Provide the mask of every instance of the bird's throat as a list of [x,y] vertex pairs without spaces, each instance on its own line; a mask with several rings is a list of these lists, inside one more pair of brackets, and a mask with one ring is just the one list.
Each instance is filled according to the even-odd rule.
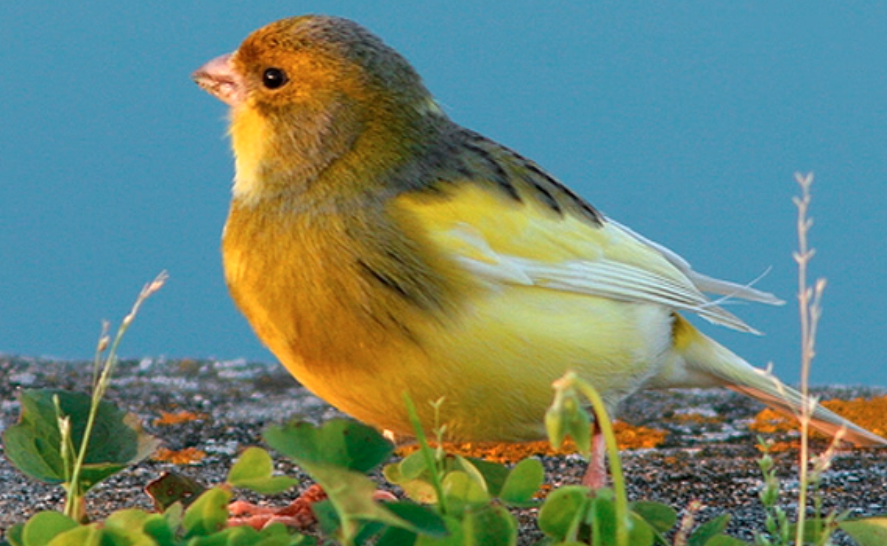
[[263,167],[267,154],[268,140],[266,136],[272,132],[267,120],[253,109],[243,108],[238,108],[231,111],[230,135],[235,159],[235,176],[233,190],[235,197],[247,201],[252,201],[261,195],[263,187],[262,180]]

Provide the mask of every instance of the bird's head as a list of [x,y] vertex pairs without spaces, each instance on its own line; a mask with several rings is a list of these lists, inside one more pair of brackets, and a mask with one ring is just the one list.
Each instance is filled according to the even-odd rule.
[[245,188],[260,178],[268,185],[273,176],[283,174],[291,180],[314,177],[337,158],[361,145],[369,146],[364,155],[377,155],[376,162],[385,160],[385,147],[396,148],[398,144],[421,137],[423,117],[443,116],[415,71],[403,57],[367,30],[349,20],[325,16],[303,16],[275,22],[252,33],[235,52],[214,59],[196,71],[193,77],[201,87],[231,106],[231,136],[237,163],[236,194],[239,183]]

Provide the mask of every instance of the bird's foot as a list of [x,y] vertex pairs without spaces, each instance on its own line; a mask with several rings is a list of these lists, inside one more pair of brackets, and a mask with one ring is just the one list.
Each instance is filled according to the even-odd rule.
[[[229,526],[248,526],[260,530],[274,523],[281,523],[289,527],[300,529],[306,529],[312,526],[317,520],[313,511],[312,505],[328,498],[325,492],[319,485],[315,484],[308,488],[287,506],[279,508],[261,506],[245,501],[236,501],[229,504]],[[374,500],[387,502],[398,500],[395,496],[389,492],[378,489],[373,496]]]
[[327,498],[326,494],[320,486],[316,484],[308,488],[287,506],[279,508],[261,506],[245,501],[236,501],[229,504],[229,526],[249,526],[260,530],[274,523],[281,523],[289,527],[305,529],[317,522],[311,505]]

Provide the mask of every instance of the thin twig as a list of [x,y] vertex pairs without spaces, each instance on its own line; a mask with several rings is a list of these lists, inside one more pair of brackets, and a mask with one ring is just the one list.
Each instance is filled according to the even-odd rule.
[[801,385],[802,403],[799,417],[800,425],[799,480],[799,494],[796,539],[796,546],[803,546],[808,492],[810,483],[809,468],[809,435],[810,423],[817,403],[815,399],[809,397],[809,379],[810,371],[815,354],[815,340],[818,323],[821,315],[821,299],[825,286],[825,279],[818,279],[813,288],[809,287],[807,277],[809,263],[816,251],[808,246],[808,235],[814,221],[808,216],[811,199],[810,189],[813,182],[813,174],[802,175],[796,172],[795,178],[801,189],[801,196],[793,199],[798,211],[797,223],[798,241],[798,251],[794,253],[794,258],[798,265],[798,305],[801,328]]

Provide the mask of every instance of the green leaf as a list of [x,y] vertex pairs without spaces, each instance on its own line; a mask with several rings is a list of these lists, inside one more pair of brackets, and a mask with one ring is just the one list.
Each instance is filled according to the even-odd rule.
[[339,532],[342,524],[335,507],[329,499],[325,499],[311,504],[312,513],[318,521],[318,525],[323,534],[332,536]]
[[307,423],[268,427],[263,436],[269,445],[292,459],[304,469],[324,490],[337,515],[341,525],[339,532],[344,543],[350,542],[360,530],[362,522],[380,522],[387,525],[401,527],[415,532],[415,526],[400,518],[373,499],[375,488],[373,482],[359,472],[366,472],[390,457],[394,446],[372,428],[349,420],[333,420],[319,428]]
[[393,451],[394,446],[373,428],[350,420],[334,419],[319,427],[303,422],[289,425],[268,427],[263,434],[265,441],[273,448],[291,458],[302,466],[313,464],[333,465],[364,473],[388,459]]
[[654,543],[656,536],[656,532],[651,525],[638,515],[633,513],[629,513],[629,544],[632,546],[650,546]]
[[477,467],[472,462],[465,458],[457,455],[455,458],[458,469],[464,472],[486,493],[488,493],[487,483],[483,475]]
[[101,546],[105,533],[96,524],[79,526],[58,535],[49,542],[47,546]]
[[848,520],[843,521],[838,524],[839,528],[848,534],[861,546],[882,546],[887,543],[887,517],[875,517],[871,518]]
[[402,519],[412,524],[415,531],[421,534],[433,537],[441,538],[447,535],[447,531],[446,524],[442,517],[435,511],[423,506],[407,502],[392,502],[383,505],[389,510]]
[[466,509],[486,504],[490,502],[491,498],[481,485],[476,482],[467,472],[459,470],[455,470],[446,474],[442,482],[443,494],[447,500],[447,504],[449,513],[457,514]]
[[[174,542],[174,537],[164,519],[161,515],[148,513],[138,509],[123,509],[115,512],[108,516],[104,523],[103,529],[109,540],[115,545],[136,546],[172,546]],[[165,542],[161,543],[154,534],[146,530],[146,526],[149,521],[153,522],[160,521],[167,530]]]
[[429,470],[426,466],[425,460],[421,450],[418,450],[405,457],[399,464],[400,471],[404,478],[410,480],[418,478],[426,474]]
[[539,512],[538,523],[539,528],[548,536],[560,541],[568,540],[568,534],[575,530],[584,519],[588,507],[591,501],[589,496],[590,488],[583,486],[563,486],[553,491],[548,497]]
[[[436,492],[431,482],[431,475],[426,467],[422,452],[418,451],[411,454],[398,463],[393,463],[385,466],[382,472],[388,481],[401,487],[410,499],[425,504],[437,503]],[[509,470],[503,465],[475,458],[449,457],[445,463],[446,471],[461,470],[469,473],[477,483],[482,484],[492,498],[498,496],[509,474]]]
[[357,546],[362,546],[368,543],[372,544],[376,541],[374,540],[384,529],[391,528],[379,522],[363,522],[363,524],[353,540],[353,544]]
[[45,511],[37,514],[30,518],[23,527],[21,535],[21,542],[27,546],[45,546],[56,536],[79,526],[74,520],[58,512],[52,511]]
[[160,514],[151,514],[145,521],[142,528],[145,534],[152,538],[156,542],[157,546],[173,546],[178,544],[175,531],[176,527],[172,527],[166,517]]
[[163,512],[162,516],[171,529],[178,529],[183,527],[184,514],[185,508],[181,502],[177,502],[170,506]]
[[[17,523],[12,526],[5,531],[5,537],[9,542],[9,546],[24,546],[23,534],[24,524],[22,523]],[[5,544],[2,546],[6,546]]]
[[469,546],[516,546],[518,536],[517,525],[512,515],[503,506],[488,505],[472,510],[467,513],[463,523],[463,528],[466,540],[465,544]]
[[490,462],[477,458],[466,458],[482,475],[486,484],[488,493],[493,497],[498,497],[509,475],[509,469],[502,464]]
[[138,509],[123,509],[114,512],[108,516],[104,523],[106,529],[128,530],[137,529],[142,529],[145,523],[148,519],[157,516]]
[[255,546],[315,546],[314,539],[298,533],[294,533],[282,523],[274,523],[262,529],[259,534],[262,539]]
[[[115,525],[109,526],[106,523],[102,529],[103,535],[102,544],[112,546],[159,546],[153,537],[145,532],[143,527],[146,517],[140,517],[130,513]],[[126,510],[123,512],[137,512],[137,510]],[[150,516],[149,514],[142,512],[143,516]],[[133,526],[127,528],[126,523]]]
[[446,537],[438,538],[422,535],[418,536],[415,542],[415,546],[467,546],[469,543],[464,531],[462,522],[451,516],[442,516],[448,533]]
[[534,496],[544,482],[544,468],[539,460],[533,459],[524,459],[515,466],[508,475],[498,495],[501,500],[507,504],[514,506],[531,506],[535,504]]
[[236,527],[229,527],[206,536],[193,537],[187,542],[188,546],[239,546],[254,545],[258,543],[261,539],[259,532],[252,528],[247,526],[238,526]]
[[208,489],[197,481],[185,476],[171,472],[164,472],[161,477],[150,482],[145,489],[148,495],[152,498],[155,508],[159,511],[164,511],[179,501],[185,508]]
[[578,394],[575,389],[569,388],[565,390],[557,390],[555,400],[552,405],[547,411],[545,417],[545,425],[550,442],[555,449],[559,448],[567,435],[572,437],[579,451],[586,458],[590,452],[590,417],[587,410],[582,406]]
[[[803,536],[803,541],[815,544],[823,544],[828,542],[828,538],[833,532],[835,528],[835,523],[827,518],[815,517],[808,517],[805,521]],[[794,536],[797,532],[797,523],[789,525],[790,533]]]
[[[655,531],[639,514],[629,513],[629,521],[625,523],[618,522],[614,500],[612,494],[595,495],[592,500],[587,519],[592,528],[592,546],[612,546],[616,544],[617,529],[622,525],[627,525],[628,531],[628,543],[632,546],[651,546],[655,538]],[[601,492],[612,493],[610,489],[602,489]]]
[[619,525],[624,523],[617,521],[614,503],[612,500],[597,495],[591,502],[591,506],[586,520],[591,524],[592,532],[592,545],[597,546],[614,545],[616,542],[616,530]]
[[705,546],[750,546],[748,543],[737,538],[725,535],[718,535],[713,537],[705,543]]
[[185,512],[182,525],[186,531],[186,537],[205,536],[215,533],[225,528],[228,518],[228,511],[227,507],[232,495],[230,492],[219,487],[215,487],[207,491],[197,498]]
[[416,533],[401,528],[393,527],[388,527],[382,535],[376,545],[377,546],[412,546],[416,543],[417,537]]
[[391,526],[402,527],[413,531],[417,531],[413,525],[397,516],[372,498],[376,489],[375,484],[365,476],[340,467],[318,464],[302,464],[303,467],[326,492],[329,501],[335,508],[341,523],[341,532],[343,540],[348,543],[359,530],[361,521],[377,521]]
[[722,534],[726,528],[730,520],[730,514],[724,514],[707,522],[696,529],[691,535],[688,540],[688,546],[706,546],[707,542],[717,535]]
[[[76,450],[80,447],[92,398],[82,393],[51,389],[21,391],[20,398],[22,409],[19,423],[7,429],[3,435],[6,455],[17,468],[31,477],[49,484],[64,484],[66,473],[60,451],[60,432],[53,398],[57,396],[62,413],[70,418],[72,438]],[[156,439],[144,433],[135,416],[129,416],[108,401],[100,401],[92,434],[85,457],[81,480],[82,490],[86,491],[100,481],[126,467],[143,459],[155,450],[159,443]]]
[[417,502],[425,504],[432,504],[437,502],[437,496],[434,487],[428,479],[407,478],[403,473],[402,460],[401,463],[393,463],[385,466],[383,470],[383,474],[388,481],[401,487],[409,498]]
[[233,486],[245,488],[258,493],[267,494],[275,494],[283,492],[298,483],[296,479],[284,476],[273,476],[274,469],[272,457],[263,449],[256,447],[250,447],[244,452],[230,470],[226,482]]
[[675,510],[665,504],[647,501],[638,501],[631,504],[631,509],[643,519],[652,526],[652,528],[661,533],[669,531],[677,523],[677,514]]

